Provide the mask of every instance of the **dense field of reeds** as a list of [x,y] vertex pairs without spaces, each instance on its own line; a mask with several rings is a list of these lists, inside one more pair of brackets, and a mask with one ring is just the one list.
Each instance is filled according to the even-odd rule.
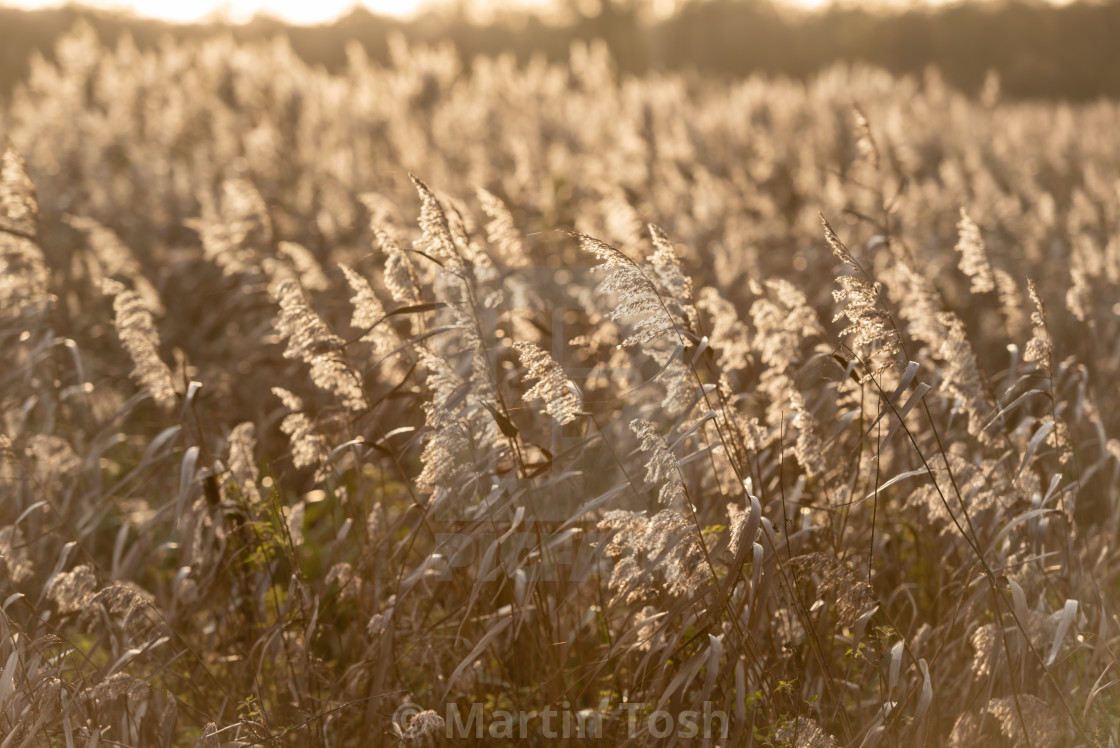
[[0,422],[0,746],[492,744],[688,744],[796,746],[1109,745],[1120,739],[1118,530],[1120,505],[1120,104],[1005,103],[994,77],[975,101],[946,88],[933,70],[920,81],[837,67],[808,85],[760,79],[718,83],[690,76],[621,77],[600,46],[574,47],[567,66],[481,58],[462,70],[451,49],[394,46],[392,66],[372,65],[355,49],[342,76],[305,67],[284,43],[242,47],[228,40],[105,49],[79,27],[0,111]]

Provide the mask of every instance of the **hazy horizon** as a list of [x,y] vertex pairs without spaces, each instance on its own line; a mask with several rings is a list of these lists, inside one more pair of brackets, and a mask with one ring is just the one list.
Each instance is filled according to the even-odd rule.
[[[305,0],[205,0],[199,3],[188,0],[83,0],[79,2],[52,0],[4,0],[0,7],[12,7],[30,10],[77,5],[113,11],[131,11],[142,17],[181,23],[188,23],[217,18],[243,24],[261,13],[293,24],[306,25],[328,23],[346,14],[356,7],[363,7],[375,13],[405,18],[413,15],[427,7],[452,4],[451,0],[319,0],[312,2]],[[783,4],[805,8],[821,7],[830,4],[865,4],[893,7],[949,4],[954,0],[781,0]],[[548,9],[556,0],[462,0],[468,7],[485,16],[504,9],[519,8]],[[651,5],[655,15],[666,16],[684,4],[683,0],[652,0]]]
[[300,0],[206,0],[202,3],[186,0],[85,0],[76,3],[60,2],[56,0],[9,0],[0,4],[30,10],[61,7],[72,4],[113,11],[131,11],[139,16],[174,22],[189,23],[216,17],[240,23],[249,21],[258,14],[267,14],[295,24],[312,24],[328,22],[344,15],[354,7],[361,6],[381,15],[408,16],[426,4],[425,0],[320,0],[314,3]]

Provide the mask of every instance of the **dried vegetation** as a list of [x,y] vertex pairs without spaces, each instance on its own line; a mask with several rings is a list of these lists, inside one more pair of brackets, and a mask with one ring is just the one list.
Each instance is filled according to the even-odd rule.
[[466,71],[448,49],[394,46],[391,67],[373,66],[356,50],[342,76],[306,68],[284,43],[241,47],[229,40],[109,50],[76,28],[0,113],[0,331],[0,746],[353,745],[436,740],[448,702],[506,710],[596,710],[614,744],[656,742],[648,722],[630,720],[623,700],[679,713],[709,705],[728,714],[726,745],[1104,745],[1119,741],[1117,676],[1120,501],[1120,106],[971,102],[928,75],[920,81],[837,67],[807,86],[757,79],[723,84],[680,75],[618,76],[601,47],[574,46],[568,66],[480,58]]

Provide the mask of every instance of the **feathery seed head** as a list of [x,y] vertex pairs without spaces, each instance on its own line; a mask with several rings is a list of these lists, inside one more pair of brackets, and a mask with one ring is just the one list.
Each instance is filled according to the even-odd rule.
[[960,210],[960,219],[957,225],[959,237],[955,250],[961,254],[959,265],[961,271],[971,278],[971,293],[986,293],[995,289],[995,281],[984,242],[979,229],[962,206]]
[[115,326],[120,340],[134,363],[133,376],[142,387],[146,388],[158,404],[165,409],[171,408],[176,402],[176,394],[170,369],[158,355],[160,340],[150,311],[139,296],[126,288],[120,282],[106,278],[102,285],[103,292],[114,297]]
[[646,466],[646,480],[653,484],[662,483],[659,493],[659,504],[675,508],[683,507],[687,500],[678,462],[676,458],[669,449],[668,444],[652,422],[641,418],[630,421],[630,428],[641,441],[640,447],[641,451],[650,453]]
[[525,378],[539,380],[523,395],[526,400],[543,400],[545,411],[563,425],[574,421],[582,410],[582,398],[577,387],[566,376],[562,367],[545,351],[534,344],[527,342],[517,342],[513,345],[519,356],[522,364],[528,371]]

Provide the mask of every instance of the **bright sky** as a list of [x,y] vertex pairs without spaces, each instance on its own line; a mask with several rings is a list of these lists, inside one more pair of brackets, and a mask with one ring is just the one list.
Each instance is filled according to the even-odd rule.
[[[142,15],[171,21],[186,22],[199,20],[217,12],[238,22],[250,20],[257,12],[264,12],[296,24],[310,24],[330,21],[344,14],[356,5],[362,5],[377,13],[402,16],[415,12],[422,5],[427,4],[424,0],[328,0],[79,0],[84,4],[116,9],[123,8],[131,9]],[[4,4],[27,8],[49,7],[65,4],[59,0],[0,0]],[[513,5],[541,4],[546,0],[509,0]]]
[[[140,15],[175,22],[197,21],[215,15],[237,22],[245,22],[262,12],[295,24],[311,24],[329,22],[345,14],[356,5],[362,5],[376,13],[388,15],[407,16],[428,5],[445,3],[452,0],[0,0],[0,4],[31,9],[57,6],[72,2],[112,9],[131,9]],[[830,2],[871,4],[881,6],[904,6],[910,4],[936,4],[955,0],[783,0],[790,5],[811,8]],[[473,9],[489,11],[507,7],[548,7],[553,0],[463,0]],[[659,15],[668,15],[682,0],[652,0],[653,11]],[[1050,0],[1058,5],[1071,0]]]
[[[378,14],[405,16],[414,13],[423,6],[448,0],[76,0],[81,4],[113,9],[131,9],[140,15],[175,22],[193,22],[216,14],[237,22],[249,21],[256,14],[262,12],[295,24],[311,24],[329,22],[346,13],[356,5],[361,5]],[[490,10],[503,7],[548,6],[552,0],[465,0],[471,7]],[[0,0],[0,4],[32,9],[62,5],[71,0]],[[660,15],[670,13],[680,0],[653,0],[654,11]],[[829,0],[785,0],[794,6],[813,7]],[[889,2],[904,3],[910,0],[870,0],[874,2]]]

